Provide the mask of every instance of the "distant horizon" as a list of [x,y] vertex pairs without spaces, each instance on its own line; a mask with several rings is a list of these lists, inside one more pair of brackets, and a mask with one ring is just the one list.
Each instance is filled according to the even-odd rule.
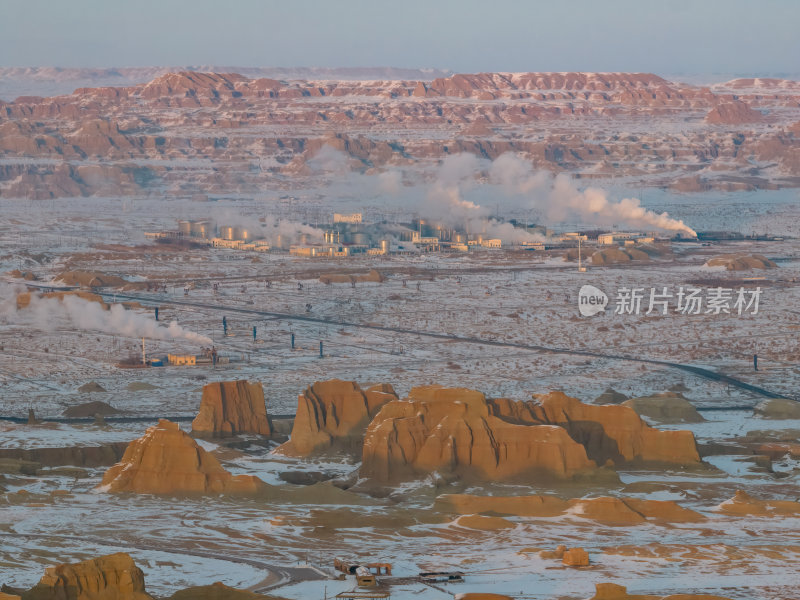
[[25,3],[6,3],[0,10],[0,65],[59,66],[63,68],[132,68],[150,65],[335,65],[345,68],[362,68],[357,65],[427,65],[439,68],[461,73],[492,72],[639,72],[695,75],[732,73],[756,76],[797,73],[796,57],[800,55],[800,36],[796,36],[796,23],[800,22],[800,4],[791,0],[763,0],[757,4],[746,0],[666,0],[657,4],[635,0],[608,0],[602,3],[584,0],[541,1],[497,0],[489,4],[476,0],[408,0],[398,7],[364,0],[342,0],[334,4],[300,0],[288,4],[272,0],[236,0],[223,8],[211,0],[145,0],[125,4],[88,0],[60,3],[44,0],[30,0]]

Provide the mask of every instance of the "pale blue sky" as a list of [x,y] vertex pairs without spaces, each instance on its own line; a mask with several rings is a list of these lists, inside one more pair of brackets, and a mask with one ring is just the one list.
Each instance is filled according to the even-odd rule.
[[0,66],[95,66],[206,65],[237,66],[380,66],[449,68],[458,71],[650,71],[660,73],[797,73],[800,69],[800,0],[451,0],[143,0],[0,0]]

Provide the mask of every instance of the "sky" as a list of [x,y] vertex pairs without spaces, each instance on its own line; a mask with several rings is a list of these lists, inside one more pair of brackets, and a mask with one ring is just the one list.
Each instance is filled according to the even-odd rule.
[[221,0],[0,0],[0,66],[108,67],[210,65],[231,66],[432,67],[462,72],[497,71],[642,71],[664,74],[721,73],[761,75],[800,73],[799,0]]

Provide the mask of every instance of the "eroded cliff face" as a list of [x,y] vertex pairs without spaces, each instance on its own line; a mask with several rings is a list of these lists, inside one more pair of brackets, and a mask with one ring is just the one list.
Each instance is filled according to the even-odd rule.
[[484,395],[474,390],[433,386],[414,387],[406,400],[389,402],[378,413],[370,424],[365,435],[360,476],[381,482],[393,482],[416,478],[432,472],[455,475],[466,480],[491,481],[530,481],[544,478],[567,479],[590,473],[603,466],[612,467],[626,462],[665,463],[687,466],[701,463],[693,435],[687,431],[662,431],[649,427],[630,407],[588,405],[556,391],[531,401],[522,402],[505,399],[486,399]]
[[204,385],[199,413],[192,423],[192,433],[204,437],[221,437],[244,433],[251,433],[269,436],[272,432],[267,414],[262,384],[257,382],[235,381],[209,383]]
[[320,453],[335,452],[353,453],[358,455],[367,425],[383,405],[398,398],[390,384],[379,384],[364,390],[354,381],[330,380],[315,383],[307,388],[298,398],[297,411],[289,441],[280,446],[275,452],[289,456],[305,457]]
[[[269,171],[301,183],[314,174],[308,163],[324,145],[346,154],[355,170],[379,169],[433,161],[462,152],[493,159],[508,151],[523,154],[537,168],[595,178],[625,175],[651,178],[655,185],[692,189],[749,189],[776,185],[800,185],[800,141],[795,124],[800,120],[800,83],[782,80],[737,80],[708,88],[673,82],[647,73],[495,73],[457,74],[432,80],[325,81],[252,78],[236,73],[183,72],[160,74],[147,83],[118,87],[79,88],[70,94],[51,97],[23,96],[0,104],[0,196],[32,199],[100,195],[136,195],[156,190],[170,194],[256,193],[263,190],[264,174],[251,168],[254,158],[270,164]],[[701,168],[704,177],[685,187]],[[635,126],[647,118],[647,130]]]
[[393,482],[416,478],[435,471],[458,476],[466,480],[494,481],[533,480],[540,478],[566,479],[595,469],[596,464],[588,458],[583,447],[572,439],[563,428],[546,425],[512,423],[494,416],[483,394],[473,390],[425,386],[412,389],[407,400],[389,402],[375,416],[365,435],[360,476],[383,482]]
[[691,465],[701,463],[693,433],[686,431],[662,431],[651,427],[644,422],[631,407],[620,405],[589,405],[559,392],[552,392],[545,395],[537,396],[534,402],[518,402],[499,400],[492,403],[498,415],[510,420],[556,425],[565,429],[574,440],[586,448],[587,455],[599,464],[621,464],[627,462],[643,462]]
[[118,553],[71,564],[62,564],[47,568],[39,583],[21,596],[25,600],[153,600],[145,591],[144,573],[135,564],[132,558],[127,553]]
[[118,493],[123,492],[168,495],[183,495],[222,494],[251,495],[259,493],[266,488],[266,484],[256,477],[245,475],[234,476],[224,469],[217,459],[198,445],[190,436],[181,430],[178,424],[161,419],[158,424],[148,428],[143,436],[129,444],[121,461],[106,471],[99,487],[101,491]]

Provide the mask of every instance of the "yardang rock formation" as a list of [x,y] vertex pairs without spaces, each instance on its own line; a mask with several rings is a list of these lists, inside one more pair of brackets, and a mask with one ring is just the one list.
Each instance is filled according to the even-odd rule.
[[258,493],[268,486],[257,477],[245,475],[233,476],[223,468],[216,458],[202,448],[175,423],[161,419],[158,424],[147,429],[145,435],[129,444],[121,461],[107,470],[98,489],[110,492],[129,492],[151,494],[226,494],[249,495]]
[[244,433],[251,433],[269,436],[272,432],[267,414],[262,384],[244,381],[229,381],[212,383],[204,385],[199,413],[192,423],[192,433],[201,436],[220,437]]

